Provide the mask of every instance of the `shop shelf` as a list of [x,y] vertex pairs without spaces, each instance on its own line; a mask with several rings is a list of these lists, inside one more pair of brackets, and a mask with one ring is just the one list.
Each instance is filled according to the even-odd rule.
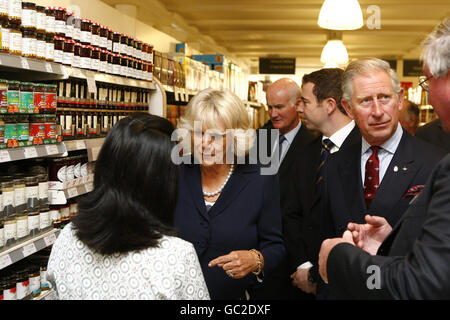
[[0,270],[14,263],[53,244],[59,234],[60,229],[53,229],[53,228],[49,230],[31,238],[29,237],[9,248],[4,248],[0,253]]
[[67,200],[90,192],[95,188],[93,183],[94,179],[94,174],[87,175],[89,176],[82,177],[61,183],[49,182],[48,198],[50,205],[63,205],[67,203]]
[[66,153],[66,146],[62,143],[57,144],[40,145],[25,147],[12,148],[4,149],[0,150],[0,163],[8,162],[27,159],[49,156]]

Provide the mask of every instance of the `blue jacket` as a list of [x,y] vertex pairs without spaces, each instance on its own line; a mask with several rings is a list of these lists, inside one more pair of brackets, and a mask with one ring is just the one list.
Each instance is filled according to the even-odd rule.
[[282,237],[279,184],[277,175],[260,175],[260,167],[256,165],[238,165],[213,207],[207,213],[202,192],[200,170],[200,165],[189,165],[181,164],[180,169],[179,194],[175,216],[175,225],[179,231],[178,236],[187,241],[193,243],[199,258],[205,279],[212,299],[238,299],[244,296],[245,290],[255,283],[256,277],[251,273],[242,279],[232,279],[228,277],[221,267],[207,267],[210,261],[220,256],[225,255],[235,250],[248,250],[254,248],[261,252],[265,259],[264,275],[268,274],[278,265],[285,255],[285,249]]

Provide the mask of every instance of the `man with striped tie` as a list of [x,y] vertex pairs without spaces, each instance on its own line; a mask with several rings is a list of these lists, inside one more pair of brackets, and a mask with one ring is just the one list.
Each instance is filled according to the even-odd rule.
[[288,227],[285,236],[285,240],[291,271],[292,284],[297,288],[297,298],[307,298],[306,294],[313,298],[312,294],[316,293],[316,282],[318,277],[317,266],[317,256],[320,246],[320,223],[321,212],[324,207],[324,198],[326,186],[324,173],[327,159],[329,155],[360,141],[359,131],[354,122],[347,115],[340,102],[342,97],[341,82],[343,74],[343,69],[335,68],[331,69],[322,69],[305,75],[302,80],[302,100],[298,107],[305,125],[311,130],[318,131],[322,133],[308,149],[300,161],[295,164],[295,171],[291,179],[290,200],[286,205],[284,212]]

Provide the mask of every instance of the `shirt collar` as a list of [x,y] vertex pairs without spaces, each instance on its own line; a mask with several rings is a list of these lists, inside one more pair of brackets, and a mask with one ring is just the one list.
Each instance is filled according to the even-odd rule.
[[352,119],[349,123],[337,131],[330,137],[322,136],[322,141],[326,139],[330,139],[337,148],[340,149],[345,140],[350,133],[353,129],[355,125],[355,121]]
[[296,135],[300,129],[302,123],[303,122],[299,121],[298,125],[293,129],[284,135],[284,136],[289,143],[290,145],[294,139]]
[[[394,154],[401,140],[403,134],[403,130],[400,124],[401,123],[398,123],[397,128],[394,134],[384,143],[380,146],[382,149],[392,154]],[[371,146],[362,136],[362,145],[361,154],[362,154],[366,153]]]

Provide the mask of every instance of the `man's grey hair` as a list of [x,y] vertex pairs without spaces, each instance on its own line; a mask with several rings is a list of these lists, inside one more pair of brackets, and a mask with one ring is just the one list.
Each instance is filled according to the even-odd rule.
[[450,68],[450,17],[446,17],[427,37],[423,43],[422,59],[427,66],[432,76],[438,78],[445,76],[448,72]]
[[395,71],[390,67],[389,63],[383,60],[376,58],[365,58],[352,61],[347,67],[344,72],[342,85],[343,97],[351,106],[351,102],[353,94],[353,79],[357,76],[367,76],[376,71],[385,71],[390,77],[392,84],[393,89],[397,95],[400,93],[401,89],[400,83],[397,75]]

